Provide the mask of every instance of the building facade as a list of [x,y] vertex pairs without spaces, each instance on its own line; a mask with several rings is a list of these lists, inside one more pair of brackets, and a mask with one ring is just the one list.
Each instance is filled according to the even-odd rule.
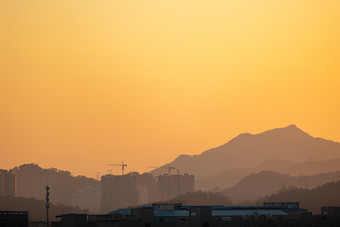
[[148,173],[141,174],[135,173],[131,173],[124,175],[106,175],[101,177],[102,188],[101,207],[101,211],[105,213],[117,209],[133,206],[150,204],[157,201],[167,201],[174,198],[178,195],[193,191],[195,190],[194,176],[187,174],[182,175],[178,174],[172,175],[164,175],[158,176],[158,182],[153,175]]
[[102,191],[100,187],[98,186],[89,185],[85,185],[74,192],[72,194],[71,205],[75,207],[78,207],[82,209],[88,209],[93,213],[100,213],[100,200]]
[[0,195],[3,196],[16,196],[16,174],[13,172],[12,171],[0,170]]
[[185,193],[194,191],[195,189],[195,182],[194,175],[185,174],[183,175],[178,174],[172,175],[165,174],[163,175],[158,176],[158,183],[159,197],[159,201],[167,201],[172,199],[176,197],[181,194],[185,194]]
[[108,175],[102,176],[101,180],[102,186],[101,212],[107,212],[124,207],[134,206],[138,205],[138,189],[137,178],[136,174],[127,174],[122,176],[114,175]]
[[102,212],[109,212],[116,209],[145,204],[156,201],[158,197],[157,183],[152,175],[147,173],[139,174],[134,172],[124,175],[108,175],[102,176],[101,180],[102,186],[101,209]]

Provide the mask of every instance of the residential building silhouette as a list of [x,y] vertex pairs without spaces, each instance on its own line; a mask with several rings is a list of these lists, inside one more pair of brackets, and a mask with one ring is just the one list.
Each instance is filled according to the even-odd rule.
[[187,174],[182,175],[178,174],[172,175],[161,175],[156,178],[151,174],[147,173],[141,174],[134,172],[124,175],[113,175],[109,174],[101,177],[101,182],[102,186],[101,209],[102,212],[109,212],[117,209],[140,205],[150,204],[156,201],[165,201],[172,199],[181,194],[184,194],[188,192],[194,191],[194,176]]
[[172,199],[176,197],[181,194],[185,194],[185,193],[194,191],[195,187],[195,180],[194,175],[185,174],[183,175],[178,174],[172,175],[165,174],[163,175],[158,176],[158,185],[159,189],[160,201],[167,201]]
[[1,170],[0,171],[0,196],[16,196],[16,175],[13,171]]

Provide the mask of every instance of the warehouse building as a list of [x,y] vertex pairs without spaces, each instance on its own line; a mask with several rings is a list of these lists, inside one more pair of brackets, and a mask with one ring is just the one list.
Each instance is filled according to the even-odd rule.
[[[82,215],[78,214],[68,215],[61,215],[58,221],[53,222],[53,227],[62,227],[66,226],[73,227],[83,226],[96,227],[156,227],[179,227],[184,226],[194,227],[241,226],[245,224],[248,226],[258,226],[259,223],[279,223],[292,224],[300,222],[303,216],[309,218],[304,220],[313,220],[311,213],[304,209],[300,208],[298,203],[266,203],[262,206],[184,206],[181,204],[154,204],[151,206],[142,206],[135,208],[123,209],[119,209],[104,215]],[[327,219],[317,219],[322,222]],[[79,223],[78,225],[71,223]]]

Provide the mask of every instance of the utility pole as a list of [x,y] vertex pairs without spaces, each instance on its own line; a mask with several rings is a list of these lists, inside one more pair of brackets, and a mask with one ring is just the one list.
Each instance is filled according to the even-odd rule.
[[46,227],[49,227],[49,215],[48,210],[50,206],[49,201],[49,186],[47,185],[45,189],[46,189]]

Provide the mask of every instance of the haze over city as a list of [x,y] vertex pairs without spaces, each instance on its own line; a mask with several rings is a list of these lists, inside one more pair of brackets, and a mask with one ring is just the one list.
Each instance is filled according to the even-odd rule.
[[56,1],[34,0],[27,1],[11,0],[0,3],[0,227],[131,227],[210,227],[231,226],[235,227],[286,226],[340,226],[340,119],[340,0],[210,0],[60,0]]

